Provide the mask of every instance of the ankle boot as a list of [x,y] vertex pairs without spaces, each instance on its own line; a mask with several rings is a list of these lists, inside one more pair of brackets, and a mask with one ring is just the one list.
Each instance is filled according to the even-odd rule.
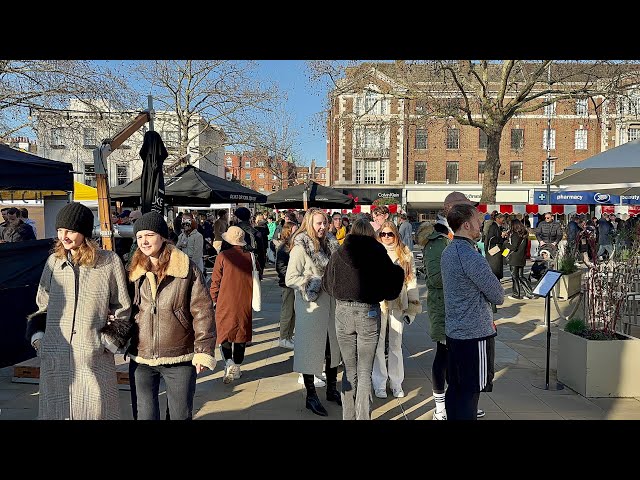
[[326,368],[327,387],[326,392],[326,399],[329,401],[335,401],[338,405],[342,406],[341,397],[339,390],[337,388],[337,367],[332,368]]
[[307,395],[305,404],[306,408],[311,410],[315,414],[321,416],[328,416],[328,413],[320,401],[315,390],[315,387],[311,386],[313,390],[307,388]]

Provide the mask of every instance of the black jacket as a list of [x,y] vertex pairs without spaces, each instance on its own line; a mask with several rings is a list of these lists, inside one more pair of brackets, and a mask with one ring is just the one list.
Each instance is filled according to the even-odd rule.
[[[266,249],[264,245],[262,234],[248,223],[245,221],[241,221],[236,225],[245,232],[246,251],[254,252],[259,264],[258,268],[260,273],[260,277],[262,280],[263,271],[266,264]],[[266,241],[265,237],[264,241]]]
[[290,255],[289,251],[286,249],[284,244],[278,248],[276,256],[276,269],[279,279],[279,287],[287,287],[285,282],[285,278],[289,261]]
[[391,261],[384,246],[372,237],[349,234],[340,248],[331,256],[323,276],[322,285],[324,290],[336,299],[372,304],[378,303],[383,300],[393,300],[399,296],[404,282],[404,272],[402,268]]
[[508,265],[513,266],[524,267],[526,263],[526,251],[528,243],[528,236],[524,238],[513,232],[512,232],[508,240],[504,242],[503,246],[510,249],[510,253],[507,257]]
[[538,223],[536,230],[535,228],[535,233],[538,240],[547,243],[554,243],[557,245],[562,238],[563,234],[561,225],[557,221],[549,222],[543,220]]

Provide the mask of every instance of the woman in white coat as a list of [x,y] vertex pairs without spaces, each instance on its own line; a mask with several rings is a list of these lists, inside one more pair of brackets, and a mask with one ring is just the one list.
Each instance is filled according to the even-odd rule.
[[324,359],[327,382],[326,399],[341,404],[341,397],[337,387],[337,370],[340,360],[340,351],[337,341],[335,325],[335,300],[322,290],[322,277],[331,254],[340,247],[334,236],[328,232],[326,214],[320,209],[310,208],[305,215],[301,226],[292,237],[292,248],[285,278],[285,285],[295,290],[296,337],[294,348],[294,371],[302,373],[307,392],[306,407],[316,414],[322,416],[329,415],[317,396],[314,384],[314,375],[320,376]]
[[[401,385],[404,379],[404,371],[402,351],[402,337],[404,324],[411,324],[415,318],[422,310],[417,284],[416,269],[413,254],[401,241],[397,228],[392,222],[386,221],[377,232],[380,241],[386,249],[389,256],[393,262],[401,266],[405,272],[404,284],[400,294],[395,300],[381,302],[381,328],[372,375],[372,381],[375,395],[379,398],[387,398],[386,387],[388,379],[394,397],[401,398],[405,395]],[[388,362],[385,358],[384,348],[387,322],[389,326],[389,339]]]

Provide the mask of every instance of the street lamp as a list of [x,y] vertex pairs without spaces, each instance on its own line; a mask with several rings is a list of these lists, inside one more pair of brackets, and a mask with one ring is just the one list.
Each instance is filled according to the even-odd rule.
[[553,157],[549,155],[549,151],[547,151],[547,160],[546,158],[547,164],[547,205],[551,204],[550,200],[551,182],[551,161],[553,160],[557,160],[558,157]]

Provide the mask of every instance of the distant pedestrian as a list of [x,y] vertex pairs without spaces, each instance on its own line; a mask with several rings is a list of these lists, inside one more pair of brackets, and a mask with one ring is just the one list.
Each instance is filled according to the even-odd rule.
[[291,245],[290,240],[292,236],[298,228],[298,223],[286,222],[282,229],[280,237],[280,244],[276,256],[276,269],[279,280],[279,285],[282,289],[282,303],[280,315],[280,327],[279,346],[283,348],[294,349],[293,339],[295,326],[295,311],[294,307],[295,299],[295,293],[293,289],[285,285],[286,274],[290,256]]

